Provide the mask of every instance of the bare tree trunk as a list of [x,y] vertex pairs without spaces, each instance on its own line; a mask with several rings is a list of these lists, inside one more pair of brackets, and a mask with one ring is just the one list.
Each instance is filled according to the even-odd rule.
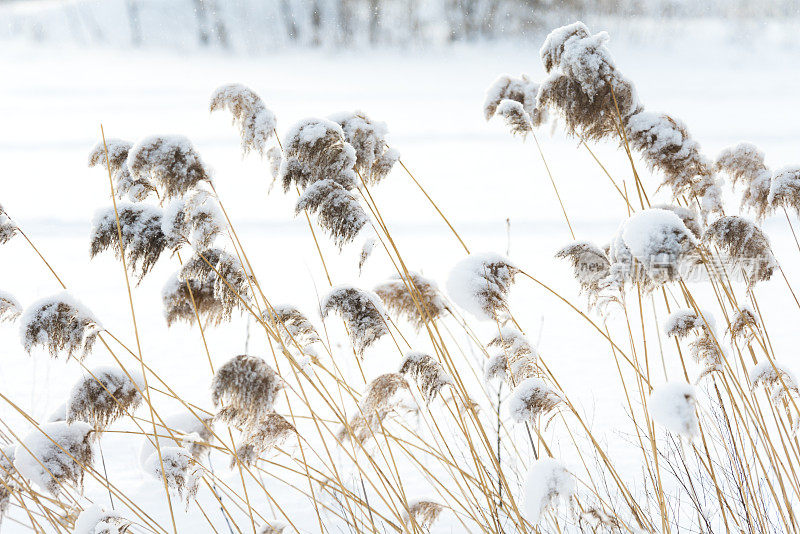
[[209,36],[207,28],[207,19],[206,8],[204,0],[194,0],[195,9],[194,7],[197,24],[199,43],[203,46],[207,46],[209,42]]
[[351,40],[353,13],[352,11],[351,0],[338,0],[337,9],[337,23],[338,27],[337,32],[339,45],[345,46],[350,44]]
[[223,18],[216,0],[202,0],[208,2],[209,4],[214,23],[214,31],[217,41],[221,47],[226,49],[229,47],[229,43],[227,29]]
[[319,46],[321,43],[321,8],[319,0],[315,0],[312,4],[311,22],[312,26],[312,46]]
[[126,4],[128,15],[131,37],[131,42],[134,47],[139,47],[142,43],[142,38],[140,16],[138,0],[127,0]]
[[281,0],[281,12],[286,29],[287,35],[291,41],[296,41],[298,37],[298,32],[297,25],[288,0]]
[[378,43],[380,35],[379,33],[381,20],[381,7],[380,0],[369,0],[369,41],[372,46]]

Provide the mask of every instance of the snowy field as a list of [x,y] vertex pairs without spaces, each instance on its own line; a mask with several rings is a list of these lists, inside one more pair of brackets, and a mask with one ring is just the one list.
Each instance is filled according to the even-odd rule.
[[[494,44],[429,51],[317,52],[290,51],[253,57],[0,46],[0,202],[37,245],[72,292],[132,348],[135,344],[123,273],[111,254],[89,261],[88,236],[93,212],[109,204],[107,175],[86,165],[89,148],[99,139],[101,123],[107,136],[137,140],[148,134],[175,133],[188,135],[215,172],[217,188],[270,300],[294,304],[307,311],[320,326],[316,303],[328,286],[304,219],[293,217],[293,198],[269,187],[268,165],[254,156],[241,159],[237,134],[226,115],[208,115],[208,98],[215,86],[236,81],[255,88],[277,115],[279,133],[302,117],[359,109],[389,125],[391,143],[473,250],[505,252],[518,264],[584,308],[567,268],[553,259],[553,253],[571,239],[534,143],[510,137],[499,121],[485,122],[481,107],[485,90],[501,72],[543,77],[537,47]],[[720,39],[683,38],[677,43],[624,40],[610,43],[620,69],[637,84],[640,96],[650,110],[668,111],[682,118],[708,154],[714,156],[724,147],[746,139],[763,149],[772,168],[800,162],[800,49],[773,44],[755,49]],[[612,429],[625,421],[619,382],[607,343],[562,302],[522,279],[512,291],[512,305],[561,383],[624,464],[625,440]],[[161,312],[160,290],[167,277],[178,268],[177,260],[165,257],[133,293],[144,359],[188,401],[210,410],[210,372],[198,330],[180,324],[168,330]],[[579,239],[606,242],[625,215],[624,203],[584,147],[548,128],[537,135]],[[408,176],[398,167],[376,191],[376,201],[408,266],[444,284],[449,268],[464,255],[460,246]],[[40,421],[61,404],[81,370],[75,362],[51,361],[45,353],[24,354],[15,326],[0,325],[0,391]],[[140,438],[110,431],[102,440],[106,464],[121,489],[165,525],[170,521],[161,486],[138,469]],[[0,288],[14,293],[24,304],[59,291],[56,281],[22,239],[15,239],[0,250]],[[778,277],[758,288],[776,354],[797,370],[796,326],[800,312]],[[359,279],[355,246],[338,257],[327,247],[334,284],[352,282],[370,288],[393,273],[379,249]],[[264,484],[304,531],[319,530],[308,503],[285,486],[298,481],[277,467],[264,475]],[[246,350],[247,322],[239,319],[207,333],[215,366]],[[790,282],[799,290],[800,258],[783,217],[772,217],[765,225]],[[367,353],[367,377],[396,369],[401,357],[386,339]],[[630,166],[623,152],[609,145],[591,147],[615,179],[632,185]],[[178,519],[181,532],[204,532],[207,527],[195,505]],[[202,488],[199,497],[220,532],[228,531],[208,489]],[[0,418],[22,435],[30,427],[6,404],[1,405]],[[213,467],[231,487],[238,488],[238,476],[221,457]],[[264,337],[254,327],[248,349],[261,356],[270,354]],[[107,507],[104,488],[87,479],[86,495]],[[113,363],[100,344],[86,362],[91,367]],[[451,516],[436,525],[433,532],[460,532],[464,529]],[[2,532],[27,532],[14,521],[23,515],[13,508]],[[432,493],[423,476],[407,483],[418,494]],[[330,320],[327,327],[333,341],[344,339],[340,321]],[[261,492],[255,505],[267,518],[275,513]],[[351,371],[356,390],[364,385],[349,359],[341,364]],[[652,193],[660,180],[638,167]],[[674,344],[663,343],[664,358],[674,361]],[[165,414],[178,408],[154,396]],[[662,340],[649,340],[655,352]],[[404,325],[413,346],[414,332]],[[666,203],[666,191],[654,196]]]

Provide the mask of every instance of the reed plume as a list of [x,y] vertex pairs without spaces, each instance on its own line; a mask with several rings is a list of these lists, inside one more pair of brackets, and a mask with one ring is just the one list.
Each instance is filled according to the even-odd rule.
[[539,415],[546,415],[561,404],[563,400],[562,396],[549,386],[540,378],[533,377],[525,379],[514,388],[508,400],[508,410],[511,417],[516,423],[531,422]]
[[421,352],[409,352],[406,355],[399,368],[399,373],[413,378],[416,382],[421,392],[424,400],[426,404],[430,404],[444,387],[453,385],[454,383],[452,378],[438,361],[429,355]]
[[752,308],[746,305],[741,305],[739,309],[734,312],[727,331],[732,339],[742,339],[747,343],[755,336],[758,331],[758,320],[755,313]]
[[233,123],[237,125],[241,139],[241,146],[244,156],[252,150],[258,152],[261,156],[265,153],[267,143],[275,131],[277,123],[274,113],[267,108],[260,96],[251,89],[241,84],[229,84],[217,88],[212,94],[209,106],[210,112],[226,109],[233,115]]
[[717,340],[715,321],[712,315],[708,312],[703,312],[699,314],[694,310],[677,310],[669,315],[665,322],[664,329],[666,335],[680,339],[693,338],[689,344],[689,353],[695,361],[703,366],[699,380],[711,373],[722,370],[724,361],[724,354]]
[[295,214],[307,211],[317,215],[317,222],[329,235],[340,250],[347,244],[353,241],[359,233],[369,221],[369,218],[359,202],[357,195],[330,178],[314,182],[302,193],[295,207]]
[[358,264],[359,276],[363,273],[363,269],[367,261],[371,256],[376,244],[376,238],[371,237],[364,240],[361,251],[359,255],[359,260]]
[[278,393],[284,386],[283,381],[275,371],[260,357],[245,355],[240,355],[233,358],[217,369],[212,382],[212,400],[215,406],[225,404],[217,415],[217,419],[249,429],[253,429],[271,413]]
[[428,531],[439,517],[445,508],[441,503],[428,499],[411,500],[408,504],[408,509],[403,513],[404,517],[404,523],[407,525],[415,525],[424,531]]
[[118,139],[108,138],[105,143],[101,140],[94,146],[89,155],[89,167],[108,167],[114,181],[113,189],[115,197],[119,199],[127,198],[132,202],[139,202],[145,200],[150,193],[156,191],[155,187],[143,176],[135,177],[131,174],[127,161],[128,155],[132,146],[130,142]]
[[742,269],[751,284],[770,279],[778,264],[772,253],[768,237],[755,223],[743,217],[737,216],[726,216],[718,219],[708,226],[703,239],[716,245],[727,254],[729,260]]
[[94,458],[92,440],[95,436],[93,428],[86,423],[78,422],[71,424],[63,422],[45,423],[29,433],[16,448],[14,455],[14,467],[22,475],[57,497],[60,495],[63,483],[71,483],[82,489],[85,467],[91,467]]
[[192,324],[196,321],[196,313],[206,325],[218,325],[224,321],[230,321],[232,314],[232,309],[225,306],[221,300],[216,297],[214,279],[209,278],[197,279],[191,278],[183,279],[178,272],[169,278],[162,290],[162,301],[167,327],[172,326],[175,322],[180,321]]
[[483,106],[484,116],[487,121],[497,114],[504,101],[519,104],[532,127],[537,127],[548,119],[546,112],[543,108],[537,107],[537,96],[539,89],[539,84],[531,80],[524,74],[518,78],[507,75],[502,75],[491,85],[487,91]]
[[96,431],[101,432],[114,421],[127,414],[131,414],[143,401],[141,391],[145,385],[140,376],[134,376],[136,383],[119,369],[107,367],[94,369],[78,381],[72,388],[69,394],[66,410],[66,422],[82,421],[91,424]]
[[385,123],[372,120],[361,111],[337,113],[329,118],[341,127],[346,141],[355,149],[356,159],[354,169],[366,182],[373,185],[378,183],[386,177],[400,156],[398,151],[388,147],[386,140],[388,129]]
[[202,473],[196,461],[188,451],[181,447],[173,447],[169,446],[160,448],[160,459],[158,453],[153,453],[148,459],[145,466],[146,470],[155,480],[166,480],[167,487],[176,493],[185,503],[187,508],[192,500],[196,498]]
[[[270,413],[253,428],[249,429],[243,436],[241,443],[237,447],[236,454],[239,461],[248,466],[252,466],[261,456],[269,454],[274,447],[278,446],[297,433],[296,428],[282,416],[276,413]],[[232,459],[231,467],[235,466],[237,459]]]
[[741,181],[744,186],[741,202],[741,208],[754,210],[757,220],[763,220],[772,210],[769,197],[772,175],[771,170],[764,164],[764,153],[750,143],[741,143],[735,146],[724,149],[718,156],[716,162],[717,171],[727,174],[731,179],[731,184],[734,186]]
[[54,359],[62,352],[66,352],[68,358],[75,357],[82,359],[90,352],[102,327],[92,312],[68,293],[64,292],[60,294],[42,299],[29,306],[20,318],[20,331],[23,347],[29,354],[36,345],[46,349]]
[[224,316],[229,318],[235,308],[243,308],[242,299],[246,301],[250,298],[252,277],[247,272],[237,257],[223,249],[217,248],[211,248],[197,252],[186,261],[180,271],[179,277],[183,279],[193,279],[202,281],[204,285],[209,282],[213,284],[214,297],[220,304]]
[[545,513],[555,509],[561,501],[572,502],[577,492],[577,485],[574,477],[558,460],[546,456],[535,461],[528,470],[524,485],[524,493],[523,508],[526,518],[532,525],[537,525]]
[[403,317],[419,331],[429,321],[439,319],[448,310],[447,306],[435,281],[426,278],[415,272],[409,272],[406,278],[396,275],[388,281],[377,286],[374,291],[380,297],[387,309],[399,317]]
[[504,119],[505,123],[512,135],[519,135],[524,139],[527,135],[533,131],[534,124],[531,118],[525,110],[522,104],[518,102],[510,100],[503,100],[496,109],[496,114]]
[[603,249],[587,241],[576,241],[560,249],[556,254],[555,258],[567,260],[571,264],[574,276],[580,287],[580,291],[587,296],[590,306],[599,302],[602,292],[607,286],[606,281],[611,273],[611,262]]
[[354,169],[357,161],[356,151],[346,140],[342,128],[334,122],[324,119],[309,118],[298,122],[287,132],[284,142],[284,156],[279,175],[284,191],[288,192],[293,184],[303,190],[317,181],[330,180],[347,190],[353,189],[359,181]]
[[763,387],[774,404],[779,405],[789,402],[792,396],[796,397],[800,396],[800,387],[795,376],[786,366],[774,361],[766,360],[759,363],[752,368],[749,374],[749,378],[753,388]]
[[206,249],[211,247],[218,236],[224,233],[225,222],[217,201],[209,192],[202,190],[193,190],[186,197],[172,200],[163,213],[161,225],[161,229],[171,249],[176,249],[183,244],[187,244],[196,249]]
[[648,402],[648,409],[654,421],[661,425],[671,432],[687,438],[692,439],[700,434],[699,421],[697,414],[697,397],[695,388],[689,384],[681,382],[668,382],[653,389]]
[[11,239],[19,232],[19,228],[10,218],[4,208],[0,204],[0,245],[7,243]]
[[95,505],[93,505],[83,510],[78,516],[75,523],[73,534],[128,534],[133,524],[131,521],[115,511],[107,511]]
[[298,309],[291,305],[276,305],[271,309],[265,310],[262,314],[262,319],[269,324],[272,324],[286,346],[291,347],[296,343],[301,350],[310,345],[320,341],[320,337],[311,321]]
[[780,206],[787,209],[791,209],[800,214],[800,167],[794,166],[781,169],[775,173],[770,184],[768,199],[770,206],[775,207]]
[[492,359],[489,368],[496,367],[491,372],[492,378],[499,378],[500,368],[508,374],[503,378],[508,378],[512,387],[538,374],[538,354],[526,336],[516,328],[502,327],[496,336],[490,340],[487,346],[503,349],[502,359]]
[[341,286],[331,290],[321,303],[322,316],[326,317],[332,311],[338,313],[344,320],[347,326],[349,337],[358,356],[363,358],[365,350],[383,336],[390,332],[385,318],[386,314],[377,296],[373,293],[351,286]]
[[508,312],[508,295],[510,288],[519,269],[506,258],[497,254],[486,253],[484,254],[472,254],[455,265],[451,271],[447,284],[448,293],[454,302],[480,319],[503,322]]
[[[162,230],[162,210],[156,207],[143,204],[119,204],[116,210],[112,207],[98,211],[93,220],[90,241],[90,254],[91,258],[110,248],[118,258],[124,253],[127,266],[140,282],[153,268],[167,245],[167,240]],[[118,214],[119,228],[116,223]],[[119,238],[120,232],[122,237],[121,244]]]
[[369,383],[359,405],[359,413],[353,416],[346,427],[342,428],[336,437],[340,443],[352,438],[360,443],[364,443],[382,428],[384,420],[392,414],[411,409],[410,385],[401,373],[389,373],[378,376]]
[[22,313],[22,307],[18,300],[11,294],[4,291],[0,291],[0,322],[10,322],[16,320]]
[[127,164],[133,176],[138,179],[150,179],[156,186],[160,188],[161,198],[166,199],[182,196],[202,182],[211,182],[211,175],[191,143],[186,137],[175,135],[167,136],[153,136],[145,138],[129,149]]

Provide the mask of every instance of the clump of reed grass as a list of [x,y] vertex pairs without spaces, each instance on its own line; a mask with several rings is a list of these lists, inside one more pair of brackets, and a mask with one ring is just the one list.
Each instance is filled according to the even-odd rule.
[[248,355],[240,355],[233,358],[217,369],[211,385],[212,399],[215,406],[224,405],[215,418],[225,422],[238,425],[246,429],[256,428],[272,411],[278,393],[284,387],[283,380],[262,358]]
[[435,281],[426,278],[416,272],[409,272],[407,277],[396,275],[389,280],[375,287],[375,292],[383,302],[387,309],[399,317],[403,317],[419,331],[427,322],[441,318],[448,309],[445,301]]
[[743,217],[733,215],[721,217],[708,226],[704,235],[705,240],[718,246],[734,264],[741,268],[746,275],[750,283],[769,280],[778,265],[773,255],[768,237],[755,223]]
[[246,155],[249,151],[257,151],[261,156],[265,153],[267,143],[275,131],[277,123],[274,113],[267,108],[260,96],[248,87],[240,84],[231,84],[217,87],[212,94],[209,106],[210,112],[221,110],[227,110],[233,115],[233,121],[237,126],[240,132],[242,153]]
[[385,123],[373,120],[361,111],[337,113],[329,118],[342,128],[346,141],[354,148],[356,155],[355,171],[369,184],[377,184],[385,178],[399,159],[400,155],[398,151],[388,147],[386,139],[388,129]]
[[764,164],[764,153],[750,143],[741,143],[735,146],[724,149],[717,157],[716,166],[718,171],[726,173],[730,177],[733,187],[742,181],[744,188],[740,208],[745,209],[750,209],[754,211],[757,220],[762,220],[773,210],[769,198],[772,175],[771,170]]
[[426,404],[430,404],[445,386],[453,386],[454,383],[452,378],[442,365],[431,356],[421,352],[408,352],[400,365],[399,371],[401,374],[412,377],[416,382],[421,392],[424,400]]
[[407,525],[415,525],[425,531],[429,530],[439,517],[446,507],[439,502],[429,499],[417,499],[409,502],[407,509],[404,513],[404,523]]
[[160,190],[161,199],[169,199],[182,196],[202,182],[211,182],[211,174],[190,141],[186,137],[174,135],[146,137],[130,148],[127,160],[127,165],[135,179],[150,179]]
[[11,294],[4,291],[0,291],[0,322],[10,322],[16,320],[22,313],[22,307],[18,300]]
[[29,354],[35,346],[40,346],[49,352],[52,357],[57,357],[59,353],[66,352],[68,358],[75,357],[82,359],[90,352],[102,327],[92,312],[68,293],[64,292],[57,295],[39,300],[27,308],[20,318],[20,331],[23,347]]
[[[270,453],[273,448],[279,445],[298,432],[295,427],[282,416],[276,413],[269,413],[252,428],[245,432],[240,443],[236,449],[237,459],[245,465],[251,466],[262,456]],[[230,466],[233,467],[237,460],[233,459]]]
[[393,413],[409,410],[410,388],[409,384],[401,373],[386,373],[375,378],[368,384],[365,392],[359,404],[359,411],[337,435],[337,440],[341,443],[352,438],[363,444],[375,434],[381,431],[384,421]]
[[100,141],[94,146],[89,155],[89,167],[105,167],[111,174],[114,181],[113,186],[114,195],[119,199],[127,198],[132,202],[139,202],[145,200],[150,193],[157,191],[150,181],[144,176],[134,177],[129,169],[127,160],[129,152],[132,147],[132,143],[119,139],[109,138],[104,141]]
[[123,253],[127,266],[140,282],[153,268],[167,245],[167,240],[162,230],[162,211],[158,207],[142,204],[120,204],[116,208],[110,207],[98,212],[93,220],[90,241],[90,256],[93,258],[102,252],[111,248],[118,259]]
[[157,480],[165,480],[168,488],[176,493],[185,503],[187,507],[192,500],[196,498],[202,473],[194,458],[185,448],[168,446],[160,448],[160,458],[158,452],[152,454],[147,461],[145,467],[148,473]]
[[385,312],[378,297],[373,293],[351,286],[340,286],[331,290],[321,303],[322,316],[325,317],[333,310],[343,318],[347,326],[349,336],[357,355],[363,358],[365,351],[382,337],[389,333]]
[[45,423],[29,433],[16,448],[14,455],[14,468],[22,475],[57,497],[63,492],[63,484],[70,483],[82,489],[85,469],[92,466],[94,456],[92,441],[96,435],[93,428],[88,424],[80,422],[70,424],[63,422]]
[[143,399],[141,393],[144,383],[141,377],[133,377],[138,383],[134,382],[126,373],[116,368],[105,367],[93,369],[76,383],[71,389],[66,406],[66,422],[82,421],[91,424],[96,431],[100,432],[113,422],[124,415],[132,413],[141,403]]

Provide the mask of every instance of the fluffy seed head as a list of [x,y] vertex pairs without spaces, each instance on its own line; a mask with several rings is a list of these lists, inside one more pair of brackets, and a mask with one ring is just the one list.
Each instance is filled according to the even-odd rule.
[[768,237],[756,224],[745,218],[738,216],[726,216],[718,219],[708,226],[703,239],[717,245],[729,258],[736,265],[742,268],[751,283],[769,280],[778,264],[772,253]]
[[359,181],[354,169],[357,161],[356,151],[346,140],[342,128],[336,123],[326,119],[309,118],[296,123],[287,133],[283,144],[285,156],[279,172],[279,179],[287,193],[293,183],[302,190],[317,181],[327,179],[335,182],[346,189],[353,189]]
[[557,28],[551,31],[546,38],[539,52],[545,69],[549,73],[560,65],[562,55],[569,43],[587,38],[591,36],[589,29],[584,23],[577,21],[577,22]]
[[782,207],[794,210],[800,214],[800,167],[794,166],[792,167],[787,167],[776,172],[772,179],[769,190],[768,197],[769,204],[774,207]]
[[757,364],[750,372],[749,378],[753,388],[762,387],[767,391],[773,403],[778,404],[782,401],[788,402],[792,395],[800,395],[800,391],[796,377],[787,367],[775,361],[766,360]]
[[428,404],[435,398],[444,387],[453,385],[453,380],[441,364],[429,355],[419,352],[408,352],[400,366],[399,372],[404,375],[411,376],[416,382],[423,396],[424,401]]
[[1,204],[0,207],[0,245],[5,244],[19,232],[18,226],[10,219]]
[[18,472],[55,496],[60,495],[62,483],[70,483],[82,488],[85,467],[91,468],[93,457],[92,439],[95,435],[91,426],[81,422],[70,424],[63,422],[45,423],[31,431],[16,448],[14,455],[14,466]]
[[220,303],[224,317],[229,317],[235,309],[244,307],[240,299],[248,300],[251,292],[250,285],[252,281],[238,257],[220,248],[211,248],[197,252],[184,263],[179,276],[183,280],[192,279],[213,283],[214,297]]
[[[275,447],[286,441],[290,437],[297,433],[295,427],[279,414],[270,413],[252,429],[246,432],[241,442],[237,447],[237,457],[244,465],[251,466],[262,456],[267,455]],[[235,465],[236,461],[234,458],[231,465]]]
[[684,310],[677,310],[669,315],[664,324],[664,331],[667,336],[674,337],[682,339],[691,335],[697,335],[713,331],[715,325],[712,316],[707,312],[703,312],[701,317],[694,309],[686,309]]
[[75,357],[82,359],[89,353],[102,327],[91,311],[66,292],[39,300],[27,308],[20,319],[20,331],[23,347],[29,353],[36,345],[46,349],[53,358],[66,351],[68,358]]
[[193,278],[183,279],[177,272],[169,278],[162,290],[162,300],[167,327],[179,320],[191,324],[197,321],[195,311],[206,325],[219,325],[221,322],[231,320],[232,309],[226,307],[222,301],[216,297],[214,279],[210,278],[197,279]]
[[515,387],[510,396],[508,408],[509,414],[515,422],[520,423],[532,420],[539,415],[546,415],[563,401],[562,397],[542,380],[538,378],[532,377],[524,380]]
[[[140,282],[154,266],[167,245],[167,240],[162,230],[162,210],[156,207],[143,204],[119,204],[116,211],[113,206],[98,212],[94,217],[90,241],[90,254],[93,258],[102,252],[111,248],[117,257],[120,258],[120,245],[119,235],[122,235],[122,250],[128,267]],[[117,225],[117,214],[119,218],[119,229]]]
[[406,280],[397,275],[388,281],[376,287],[375,292],[381,299],[386,307],[394,314],[407,320],[419,330],[425,325],[427,321],[438,319],[446,312],[447,306],[436,283],[415,272],[411,272]]
[[356,157],[355,169],[367,183],[375,184],[383,180],[399,158],[399,152],[387,147],[386,138],[388,130],[386,124],[378,121],[374,121],[361,112],[356,111],[351,113],[340,113],[329,117],[342,128],[346,141],[355,149]]
[[278,393],[283,387],[283,381],[273,369],[260,357],[245,355],[239,355],[230,360],[218,369],[212,382],[212,400],[215,407],[224,401],[225,407],[218,413],[217,417],[227,422],[239,425],[245,428],[252,428],[267,417],[272,410]]
[[370,257],[375,247],[376,243],[376,239],[373,237],[368,237],[363,243],[361,251],[359,255],[359,260],[358,264],[359,276],[363,273],[363,269],[367,261]]
[[298,199],[294,212],[298,214],[305,210],[317,215],[317,222],[329,235],[340,250],[345,245],[353,241],[368,222],[369,218],[364,210],[355,194],[332,179],[324,179],[315,182],[306,189]]
[[129,532],[133,523],[115,511],[106,511],[95,505],[93,505],[83,510],[78,516],[75,523],[73,534],[125,534]]
[[13,321],[19,317],[22,313],[22,307],[16,298],[8,292],[0,291],[0,322],[9,321]]
[[538,523],[545,512],[556,507],[561,500],[568,501],[572,499],[577,492],[577,486],[574,478],[561,463],[550,457],[537,459],[529,469],[524,486],[524,496],[523,505],[526,518],[534,525]]
[[389,333],[386,318],[386,314],[378,298],[374,293],[362,290],[352,286],[340,286],[332,290],[321,302],[322,316],[326,317],[331,311],[335,311],[345,320],[349,333],[351,341],[358,355],[363,358],[365,350],[384,335]]
[[573,268],[573,275],[578,282],[582,293],[586,294],[592,304],[598,301],[601,293],[605,286],[604,282],[610,274],[610,262],[604,250],[590,242],[584,241],[578,241],[565,246],[556,253],[555,258],[567,260]]
[[727,148],[720,153],[716,161],[717,171],[726,173],[731,179],[732,186],[742,181],[744,188],[740,207],[753,210],[757,220],[762,220],[772,209],[769,198],[772,174],[764,162],[764,153],[750,143],[741,143],[735,146]]
[[226,109],[233,115],[233,121],[239,129],[243,154],[246,154],[253,149],[263,156],[266,149],[266,144],[275,131],[276,125],[276,119],[274,113],[266,107],[263,101],[252,89],[240,84],[229,84],[217,88],[212,94],[209,107],[211,112]]
[[748,342],[753,338],[758,330],[758,320],[754,311],[748,305],[742,305],[740,309],[735,311],[728,328],[728,333],[732,339],[742,339]]
[[[104,145],[102,140],[97,143],[91,151],[89,157],[89,167],[104,167],[109,166],[114,182],[114,193],[117,199],[127,198],[133,202],[139,202],[145,199],[149,193],[156,190],[153,186],[145,177],[134,177],[131,173],[127,163],[128,154],[132,146],[130,142],[118,139],[109,138]],[[108,150],[108,161],[106,157],[106,146]]]
[[[496,347],[502,349],[505,360],[505,370],[512,386],[519,384],[526,379],[535,376],[538,372],[537,364],[538,354],[524,334],[515,328],[503,327],[493,339],[488,343],[488,347]],[[500,365],[499,361],[494,363]]]
[[452,270],[447,283],[448,292],[453,301],[470,312],[478,318],[486,320],[502,320],[508,311],[507,297],[515,276],[520,271],[508,259],[493,253],[485,254],[472,254],[455,265]]
[[428,531],[438,518],[445,508],[443,504],[430,499],[419,499],[408,502],[408,510],[404,512],[404,523],[408,524],[415,524],[424,531]]
[[153,136],[145,138],[131,148],[128,155],[127,164],[133,176],[140,179],[150,178],[161,190],[162,198],[166,199],[181,196],[202,182],[211,182],[211,176],[198,154],[189,140],[182,136],[172,135],[170,136]]
[[161,447],[160,452],[160,459],[158,452],[151,454],[145,465],[146,471],[154,478],[158,480],[165,480],[169,489],[177,493],[179,497],[185,501],[187,508],[189,503],[196,497],[199,488],[199,484],[202,474],[195,460],[187,449],[180,447]]
[[380,431],[383,422],[390,414],[409,409],[411,401],[410,386],[402,374],[398,373],[388,373],[379,376],[371,381],[368,385],[359,407],[360,411],[348,423],[349,428],[344,428],[337,434],[337,439],[342,442],[353,437],[359,442],[364,443],[376,433]]
[[127,413],[131,413],[142,403],[142,396],[140,392],[144,386],[144,382],[139,375],[132,375],[136,383],[122,371],[116,368],[105,367],[93,369],[75,384],[69,394],[66,410],[66,421],[70,423],[77,421],[83,421],[90,424],[99,432],[103,430],[114,421]]
[[487,121],[500,111],[498,109],[503,101],[507,100],[518,103],[522,106],[522,110],[526,113],[534,128],[546,120],[546,114],[544,110],[537,107],[537,94],[539,90],[539,84],[531,80],[523,74],[519,79],[508,75],[502,75],[491,85],[487,91],[483,107],[484,115]]
[[520,135],[524,138],[532,131],[534,126],[531,118],[519,102],[506,99],[499,104],[496,109],[496,114],[503,118],[510,132],[514,135]]
[[298,309],[291,305],[278,305],[269,310],[265,310],[262,315],[263,320],[274,327],[287,347],[293,347],[296,342],[301,350],[310,345],[319,341],[320,338],[314,326],[308,318]]

